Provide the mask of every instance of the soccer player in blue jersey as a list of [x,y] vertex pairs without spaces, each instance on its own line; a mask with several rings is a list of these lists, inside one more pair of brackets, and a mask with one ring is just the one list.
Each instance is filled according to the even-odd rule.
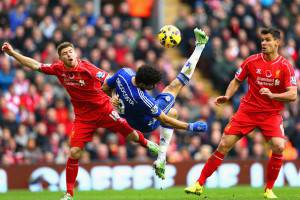
[[156,69],[148,65],[141,66],[136,73],[129,68],[123,68],[119,70],[111,77],[106,80],[102,87],[104,92],[111,96],[113,89],[118,97],[117,109],[120,115],[125,118],[130,125],[141,132],[150,132],[162,125],[160,137],[160,152],[157,159],[154,163],[155,172],[161,179],[165,179],[166,152],[172,136],[174,129],[182,129],[196,132],[207,131],[207,123],[199,121],[192,123],[188,123],[177,120],[177,111],[173,107],[176,98],[182,87],[186,85],[191,78],[201,54],[208,40],[208,36],[201,30],[195,27],[194,32],[196,40],[196,46],[194,52],[184,65],[181,71],[175,79],[155,98],[151,97],[145,90],[152,90],[161,79],[161,73]]

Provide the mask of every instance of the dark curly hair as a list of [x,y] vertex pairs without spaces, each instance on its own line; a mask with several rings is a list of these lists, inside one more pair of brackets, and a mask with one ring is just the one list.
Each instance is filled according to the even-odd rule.
[[135,80],[137,84],[139,84],[141,83],[145,85],[154,85],[160,81],[162,77],[162,73],[153,67],[145,64],[140,67],[139,68],[136,74]]
[[281,39],[281,34],[279,30],[275,28],[270,27],[268,28],[263,28],[260,33],[264,35],[266,34],[270,34],[274,37],[273,38],[277,39]]

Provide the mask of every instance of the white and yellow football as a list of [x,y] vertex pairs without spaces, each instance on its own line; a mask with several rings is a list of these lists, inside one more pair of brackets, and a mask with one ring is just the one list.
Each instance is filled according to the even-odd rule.
[[176,26],[172,25],[164,25],[160,30],[158,34],[158,37],[160,44],[167,48],[171,48],[175,47],[180,43],[181,39],[181,35],[180,31]]

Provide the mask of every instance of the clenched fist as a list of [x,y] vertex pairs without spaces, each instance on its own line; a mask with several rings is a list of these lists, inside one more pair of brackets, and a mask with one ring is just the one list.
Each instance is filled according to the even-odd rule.
[[11,56],[13,51],[13,48],[9,43],[5,42],[2,46],[2,51]]

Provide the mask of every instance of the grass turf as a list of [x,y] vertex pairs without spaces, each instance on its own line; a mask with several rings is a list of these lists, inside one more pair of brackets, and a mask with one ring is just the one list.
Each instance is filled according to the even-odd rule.
[[[76,191],[74,200],[256,200],[263,199],[263,188],[253,188],[245,186],[241,186],[224,189],[205,189],[204,194],[200,196],[193,195],[184,193],[183,188],[179,187],[175,187],[162,190],[151,189],[143,190],[131,190],[115,191],[111,190],[99,191]],[[34,193],[22,190],[13,190],[6,193],[0,195],[0,200],[11,200],[15,199],[20,200],[59,200],[62,195],[62,192],[47,192],[49,191]],[[280,200],[293,200],[300,199],[300,188],[282,187],[284,188],[275,188],[274,193],[278,196]]]

